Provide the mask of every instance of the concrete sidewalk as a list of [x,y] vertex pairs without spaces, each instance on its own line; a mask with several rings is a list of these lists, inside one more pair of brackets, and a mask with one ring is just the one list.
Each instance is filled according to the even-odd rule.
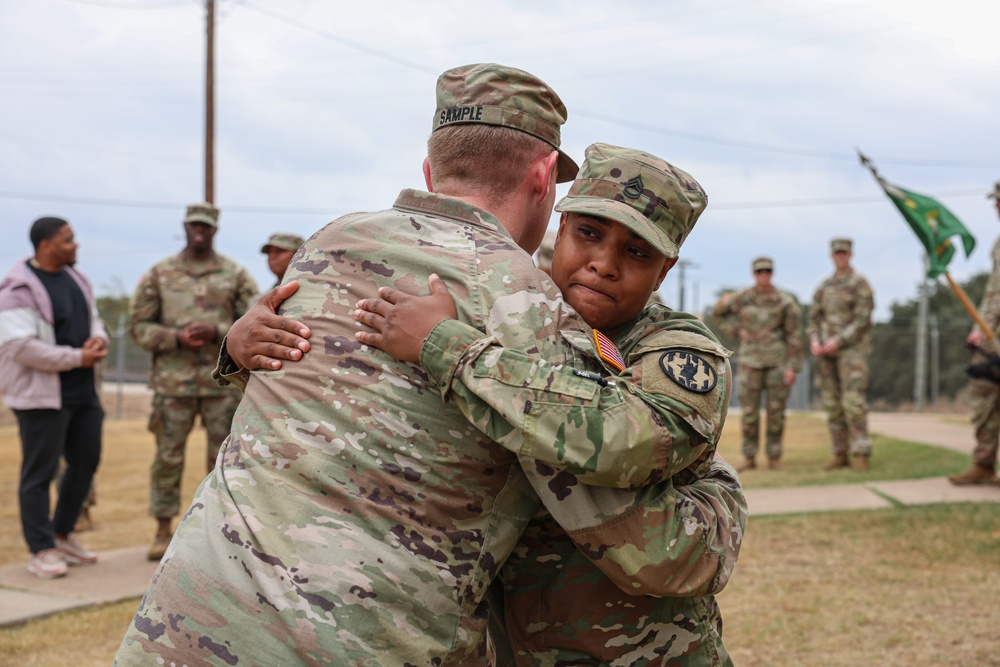
[[[92,566],[70,568],[68,576],[54,580],[41,580],[29,573],[24,562],[0,567],[0,628],[68,609],[141,597],[157,565],[145,558],[146,546],[100,552],[100,561]],[[752,516],[794,513],[889,508],[898,505],[917,505],[953,502],[1000,502],[1000,486],[954,487],[943,477],[915,480],[879,481],[854,484],[764,489],[748,489],[746,493]],[[972,447],[971,426],[941,421],[940,415],[873,413],[870,417],[870,430],[874,433],[909,441],[934,445],[969,453]]]

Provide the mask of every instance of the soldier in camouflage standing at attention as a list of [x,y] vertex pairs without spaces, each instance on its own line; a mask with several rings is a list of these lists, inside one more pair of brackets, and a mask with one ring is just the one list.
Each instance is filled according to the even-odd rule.
[[[995,472],[1000,441],[1000,385],[990,380],[977,378],[970,381],[970,399],[976,444],[972,455],[973,465],[965,471],[949,476],[949,481],[956,485],[985,484],[1000,484],[1000,480]],[[1000,237],[992,248],[993,265],[979,309],[980,315],[996,336],[1000,334]],[[968,343],[979,346],[984,342],[983,332],[976,325],[967,336]],[[993,191],[987,194],[1000,214],[1000,181],[997,181]],[[975,361],[982,361],[984,357],[977,354]]]
[[186,441],[197,415],[207,432],[206,468],[212,470],[220,445],[229,432],[233,415],[239,402],[239,392],[217,386],[210,375],[217,359],[218,345],[233,322],[243,314],[255,298],[257,291],[255,281],[243,267],[214,251],[213,242],[218,226],[218,210],[209,203],[189,205],[183,225],[187,243],[181,252],[158,263],[142,276],[130,305],[129,330],[136,343],[153,354],[149,384],[154,392],[149,428],[156,438],[156,451],[152,465],[149,514],[157,520],[156,534],[147,555],[151,561],[161,558],[172,536],[171,521],[179,514],[180,490]]
[[[869,333],[874,302],[872,289],[866,280],[851,267],[852,240],[838,237],[830,242],[835,273],[820,284],[815,293],[808,318],[807,334],[811,352],[816,358],[816,369],[823,406],[827,415],[832,444],[833,460],[826,466],[827,470],[850,467],[860,471],[868,470],[872,447],[868,431],[866,394],[869,378],[868,357],[870,353]],[[853,456],[853,465],[848,456]]]
[[756,468],[756,455],[759,449],[761,396],[766,391],[766,452],[770,469],[780,468],[785,407],[790,390],[801,368],[803,355],[803,335],[800,309],[794,298],[772,286],[773,260],[767,257],[760,257],[751,262],[756,285],[738,292],[724,294],[712,311],[721,329],[741,342],[738,353],[737,393],[742,409],[742,450],[744,461],[737,471]]

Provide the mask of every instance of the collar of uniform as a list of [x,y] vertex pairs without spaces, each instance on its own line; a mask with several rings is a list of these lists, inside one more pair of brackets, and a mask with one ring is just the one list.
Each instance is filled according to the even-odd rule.
[[492,213],[454,197],[411,189],[403,189],[394,204],[395,209],[428,215],[444,217],[497,231],[510,238],[509,232]]

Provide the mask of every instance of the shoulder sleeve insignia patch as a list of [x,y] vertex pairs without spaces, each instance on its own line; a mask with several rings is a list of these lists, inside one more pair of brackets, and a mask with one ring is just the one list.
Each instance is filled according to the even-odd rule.
[[659,358],[659,364],[668,378],[676,384],[692,392],[704,394],[713,391],[719,379],[715,370],[705,359],[688,350],[673,349],[664,351]]
[[622,372],[625,368],[625,363],[619,351],[612,341],[596,329],[593,332],[596,348],[599,356],[604,361],[619,372]]

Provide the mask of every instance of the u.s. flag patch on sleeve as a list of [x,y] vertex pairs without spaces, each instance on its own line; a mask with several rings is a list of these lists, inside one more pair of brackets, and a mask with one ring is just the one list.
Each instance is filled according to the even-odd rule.
[[601,359],[619,372],[625,370],[625,363],[619,351],[612,341],[599,331],[595,329],[593,331],[596,348]]

